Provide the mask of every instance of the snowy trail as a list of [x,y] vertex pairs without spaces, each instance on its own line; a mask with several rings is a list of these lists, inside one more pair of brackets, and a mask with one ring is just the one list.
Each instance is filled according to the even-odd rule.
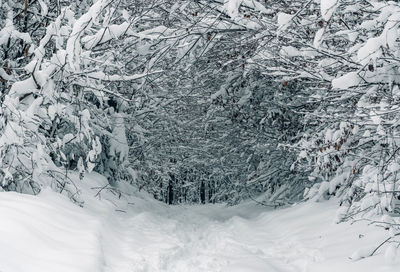
[[[135,271],[245,271],[295,272],[300,271],[298,267],[286,263],[284,259],[279,260],[276,256],[270,254],[270,234],[264,230],[252,239],[248,235],[254,232],[252,224],[247,219],[234,214],[222,220],[214,219],[224,217],[218,213],[224,212],[224,208],[211,209],[212,213],[205,213],[206,207],[173,207],[164,209],[164,214],[145,212],[140,213],[132,217],[126,216],[122,218],[119,224],[124,225],[125,232],[120,234],[127,238],[123,240],[123,247],[131,267]],[[108,271],[119,271],[110,266]]]
[[[333,220],[337,207],[333,201],[326,203],[310,203],[284,210],[270,210],[250,203],[237,207],[225,207],[218,205],[171,207],[161,205],[137,207],[137,211],[144,210],[133,215],[126,214],[119,217],[119,229],[124,229],[121,238],[126,258],[117,263],[126,263],[126,270],[122,270],[110,265],[106,271],[160,271],[189,272],[205,271],[216,272],[245,271],[256,272],[260,271],[277,272],[372,271],[397,271],[396,263],[389,263],[383,259],[383,254],[357,262],[350,261],[348,257],[355,251],[366,246],[375,246],[376,242],[387,236],[378,229],[368,228],[364,225],[334,224]],[[363,238],[359,238],[361,233]]]
[[368,227],[366,223],[358,223],[351,225],[346,223],[337,225],[333,222],[338,205],[333,201],[318,203],[306,203],[280,210],[271,210],[251,202],[232,207],[226,207],[222,205],[182,206],[168,206],[158,202],[143,194],[133,194],[131,198],[123,200],[104,194],[101,201],[93,197],[92,187],[99,182],[99,176],[92,176],[92,180],[85,180],[87,188],[85,208],[80,208],[73,204],[65,197],[46,189],[37,197],[12,193],[0,193],[0,272],[87,272],[91,271],[110,272],[251,272],[335,272],[339,271],[366,272],[398,272],[400,251],[389,254],[384,247],[373,257],[354,262],[348,258],[359,249],[370,249],[389,236],[380,228]]

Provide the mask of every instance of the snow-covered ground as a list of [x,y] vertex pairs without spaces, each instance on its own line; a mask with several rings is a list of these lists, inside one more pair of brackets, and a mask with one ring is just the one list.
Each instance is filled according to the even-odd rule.
[[131,271],[169,271],[173,272],[208,271],[254,271],[281,272],[370,271],[399,271],[400,261],[400,250],[383,248],[375,256],[355,261],[349,259],[355,251],[374,248],[389,235],[386,231],[362,222],[352,224],[334,224],[337,207],[334,201],[319,203],[305,203],[279,210],[273,210],[248,202],[235,207],[225,207],[221,205],[186,206],[167,206],[142,193],[135,193],[129,197],[116,198],[110,191],[104,190],[101,201],[93,197],[97,191],[92,188],[106,183],[100,176],[93,174],[83,181],[86,204],[84,209],[74,205],[64,196],[45,190],[38,196],[23,195],[15,193],[0,193],[0,272],[46,272]]

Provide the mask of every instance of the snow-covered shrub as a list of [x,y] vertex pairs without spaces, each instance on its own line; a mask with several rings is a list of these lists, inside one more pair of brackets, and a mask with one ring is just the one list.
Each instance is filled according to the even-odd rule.
[[[307,109],[304,122],[307,129],[299,143],[295,147],[300,149],[298,164],[312,171],[310,178],[310,188],[304,196],[318,200],[335,195],[339,197],[343,206],[339,220],[353,219],[360,216],[393,215],[397,213],[396,209],[399,197],[398,170],[399,150],[398,133],[398,89],[399,67],[397,61],[400,50],[397,39],[400,20],[398,3],[377,1],[334,1],[322,0],[320,5],[310,4],[296,15],[285,30],[281,33],[283,40],[289,36],[293,38],[290,45],[298,50],[289,50],[288,58],[305,66],[298,70],[313,83],[309,88],[308,103],[312,106]],[[300,40],[293,35],[295,30],[299,34],[299,28],[307,30],[311,37]],[[320,12],[307,13],[313,9]],[[312,27],[306,22],[313,22]]]
[[[121,72],[120,65],[116,57],[124,40],[117,40],[128,31],[130,18],[128,11],[116,12],[110,0],[99,0],[90,6],[83,3],[61,3],[56,1],[27,4],[24,12],[20,12],[20,3],[12,5],[10,1],[3,1],[1,11],[0,52],[4,59],[0,73],[2,81],[2,90],[0,152],[1,187],[6,189],[32,193],[36,193],[44,186],[51,186],[60,191],[69,191],[70,196],[76,196],[77,187],[69,183],[68,174],[64,169],[74,169],[83,174],[87,171],[92,171],[102,158],[108,162],[114,157],[118,158],[116,164],[126,162],[128,150],[123,122],[118,125],[115,115],[105,113],[111,98],[121,96],[117,90],[108,88],[115,82],[123,83],[143,77],[141,74],[125,74],[137,72],[129,69]],[[107,143],[111,145],[106,155],[100,156],[105,150],[100,140],[107,137]],[[106,50],[102,47],[106,43],[115,43],[115,50]],[[116,145],[115,140],[125,140],[125,144]],[[64,178],[56,178],[55,172],[64,174]],[[122,23],[120,17],[123,12],[123,16]],[[16,18],[14,12],[19,13]]]

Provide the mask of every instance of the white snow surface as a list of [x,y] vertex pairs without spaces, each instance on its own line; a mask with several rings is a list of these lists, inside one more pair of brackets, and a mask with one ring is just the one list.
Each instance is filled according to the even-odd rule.
[[[363,258],[390,234],[385,231],[361,222],[351,225],[347,223],[335,224],[334,220],[337,207],[336,201],[303,203],[289,208],[275,210],[249,202],[233,207],[217,205],[168,206],[157,202],[146,194],[132,191],[131,195],[118,198],[105,189],[95,198],[98,189],[91,188],[106,186],[106,179],[95,173],[87,174],[82,181],[77,180],[75,172],[71,177],[82,185],[82,197],[87,200],[83,209],[73,204],[64,196],[45,189],[38,197],[10,192],[0,192],[0,272],[41,271],[73,272],[102,271],[169,271],[173,272],[204,271],[224,271],[311,272],[344,271],[361,272],[398,271],[400,250],[391,245],[385,246],[373,257]],[[349,257],[361,260],[352,261]]]
[[357,72],[350,72],[342,76],[332,80],[332,86],[333,88],[342,89],[348,89],[348,88],[356,86],[361,83],[362,79],[358,74]]
[[279,31],[283,31],[286,30],[294,16],[295,15],[285,13],[283,12],[279,12],[277,15],[277,21],[279,29]]
[[321,14],[323,18],[325,21],[329,21],[331,17],[336,9],[338,2],[338,0],[321,0]]

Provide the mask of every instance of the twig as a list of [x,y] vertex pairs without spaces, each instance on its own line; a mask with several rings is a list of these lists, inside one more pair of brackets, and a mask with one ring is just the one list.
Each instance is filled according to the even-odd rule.
[[399,236],[400,234],[400,232],[393,235],[394,236],[389,237],[382,242],[379,246],[375,248],[371,254],[369,255],[370,257],[374,255],[378,249],[390,240],[396,236]]

